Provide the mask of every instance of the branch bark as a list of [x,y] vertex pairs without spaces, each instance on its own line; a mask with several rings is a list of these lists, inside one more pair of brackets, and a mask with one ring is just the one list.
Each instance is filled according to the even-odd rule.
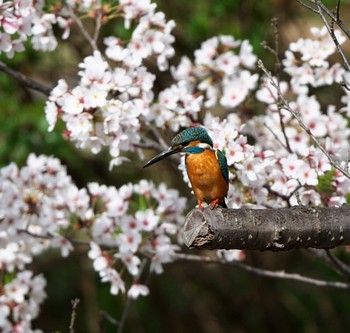
[[37,91],[42,93],[47,96],[49,95],[52,89],[52,88],[47,87],[40,83],[32,79],[17,71],[12,69],[9,67],[4,63],[0,61],[0,70],[13,78],[25,86],[29,88]]
[[314,248],[327,249],[342,245],[350,245],[350,205],[345,205],[341,207],[315,207],[297,206],[289,208],[273,209],[229,209],[217,208],[212,210],[208,207],[203,210],[194,209],[186,216],[183,234],[185,243],[189,247],[201,249],[237,249],[282,251],[300,248]]

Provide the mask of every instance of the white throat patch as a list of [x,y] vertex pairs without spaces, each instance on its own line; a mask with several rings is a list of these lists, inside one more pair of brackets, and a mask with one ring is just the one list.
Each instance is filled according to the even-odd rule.
[[202,143],[202,142],[198,144],[197,147],[199,147],[203,149],[212,149],[211,145],[210,145],[207,143]]

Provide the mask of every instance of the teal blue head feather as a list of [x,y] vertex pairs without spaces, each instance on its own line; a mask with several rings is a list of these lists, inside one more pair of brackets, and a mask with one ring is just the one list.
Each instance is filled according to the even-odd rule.
[[213,146],[213,142],[212,140],[205,129],[201,127],[191,127],[184,130],[178,134],[174,137],[171,143],[172,148],[173,147],[183,145],[181,146],[186,146],[189,142],[198,141],[209,144],[212,148]]

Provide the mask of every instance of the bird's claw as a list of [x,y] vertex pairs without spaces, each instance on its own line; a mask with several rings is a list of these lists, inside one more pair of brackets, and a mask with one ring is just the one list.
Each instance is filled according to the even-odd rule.
[[204,209],[204,207],[202,205],[202,201],[198,200],[198,207],[202,212]]
[[216,199],[210,203],[210,208],[213,210],[217,205],[219,201],[219,198]]

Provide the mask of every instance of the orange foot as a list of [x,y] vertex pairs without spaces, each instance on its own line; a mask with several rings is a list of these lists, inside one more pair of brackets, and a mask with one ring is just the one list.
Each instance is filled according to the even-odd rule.
[[212,209],[214,209],[219,202],[219,198],[216,198],[215,200],[211,202],[210,207]]
[[202,212],[204,209],[204,207],[202,205],[202,201],[200,200],[198,200],[198,207]]

